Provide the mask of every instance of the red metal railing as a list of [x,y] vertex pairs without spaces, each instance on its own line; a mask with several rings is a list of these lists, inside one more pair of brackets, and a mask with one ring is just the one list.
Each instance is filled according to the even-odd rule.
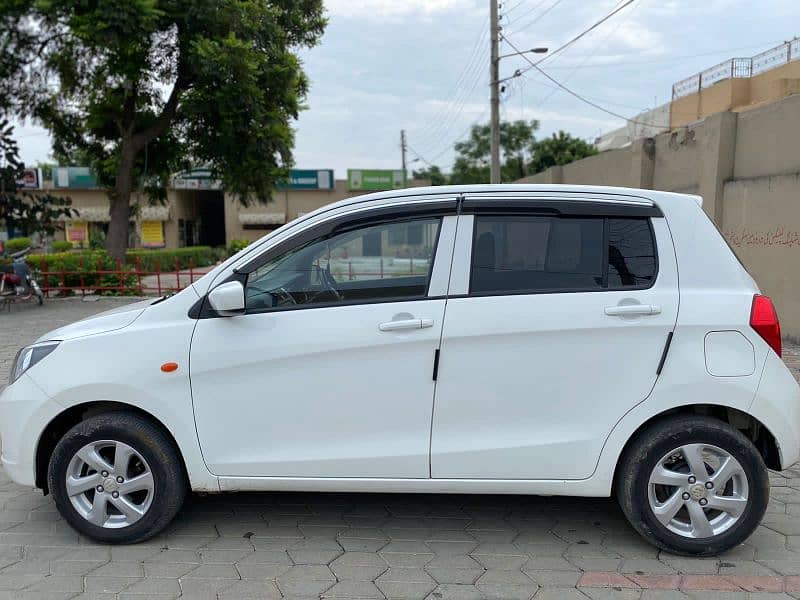
[[[126,295],[160,295],[179,291],[190,285],[207,272],[203,269],[197,270],[190,256],[187,268],[181,268],[179,259],[175,259],[174,270],[164,271],[161,266],[157,260],[152,270],[143,269],[138,255],[133,264],[127,264],[117,259],[109,268],[108,260],[98,256],[96,265],[88,265],[83,256],[78,259],[78,269],[50,268],[45,254],[42,259],[36,276],[46,296],[97,293],[112,293]],[[405,265],[390,270],[385,267],[383,258],[376,266],[378,271],[355,271],[352,260],[347,262],[347,273],[338,273],[339,278],[343,276],[352,281],[362,277],[382,279],[395,276],[415,275],[415,267],[425,267],[428,263],[412,257],[404,260],[408,260],[408,272]]]
[[179,258],[175,259],[174,270],[164,271],[157,260],[152,270],[143,269],[138,256],[133,264],[127,264],[118,259],[109,268],[108,259],[104,262],[102,257],[98,257],[96,265],[88,265],[82,257],[78,258],[78,269],[52,268],[48,265],[46,256],[43,256],[36,276],[46,297],[52,294],[62,295],[96,293],[112,293],[132,295],[159,295],[180,291],[204,275],[205,271],[197,271],[190,256],[187,268],[181,268]]

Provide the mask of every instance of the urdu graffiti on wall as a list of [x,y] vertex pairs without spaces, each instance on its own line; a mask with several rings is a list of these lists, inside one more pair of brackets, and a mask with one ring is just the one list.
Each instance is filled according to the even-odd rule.
[[775,230],[755,232],[742,229],[737,231],[731,230],[726,230],[724,234],[729,243],[736,247],[771,247],[775,246],[790,247],[800,247],[800,231],[787,230],[784,226],[779,226]]

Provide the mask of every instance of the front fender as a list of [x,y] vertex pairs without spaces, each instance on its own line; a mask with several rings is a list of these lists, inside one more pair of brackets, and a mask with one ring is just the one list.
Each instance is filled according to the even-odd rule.
[[[30,369],[30,376],[49,398],[65,409],[92,402],[113,402],[130,405],[152,415],[173,435],[182,454],[193,491],[219,491],[217,478],[210,473],[204,463],[195,427],[189,373],[189,347],[195,323],[181,309],[162,313],[148,309],[134,324],[124,329],[65,341],[43,361]],[[178,370],[163,372],[160,366],[168,362],[178,363]]]

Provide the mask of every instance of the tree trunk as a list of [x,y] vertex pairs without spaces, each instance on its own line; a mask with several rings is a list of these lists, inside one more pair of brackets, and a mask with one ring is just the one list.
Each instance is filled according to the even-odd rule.
[[133,187],[133,171],[135,152],[129,141],[123,140],[119,165],[117,170],[115,186],[109,195],[110,205],[110,220],[106,242],[106,250],[112,258],[124,261],[125,255],[128,245],[128,234],[130,210],[130,199]]

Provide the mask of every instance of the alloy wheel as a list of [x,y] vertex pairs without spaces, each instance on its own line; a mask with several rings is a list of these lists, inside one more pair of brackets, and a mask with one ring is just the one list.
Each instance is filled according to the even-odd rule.
[[746,473],[740,463],[728,452],[716,446],[708,444],[686,444],[675,449],[663,456],[656,464],[649,477],[648,494],[650,509],[661,524],[675,534],[689,538],[707,538],[719,535],[728,530],[738,522],[748,505],[749,489]]
[[145,515],[152,504],[155,493],[154,480],[150,467],[142,455],[129,445],[115,440],[98,440],[83,446],[72,458],[66,472],[66,492],[73,507],[88,522],[103,528],[121,528],[129,526],[138,521]]

